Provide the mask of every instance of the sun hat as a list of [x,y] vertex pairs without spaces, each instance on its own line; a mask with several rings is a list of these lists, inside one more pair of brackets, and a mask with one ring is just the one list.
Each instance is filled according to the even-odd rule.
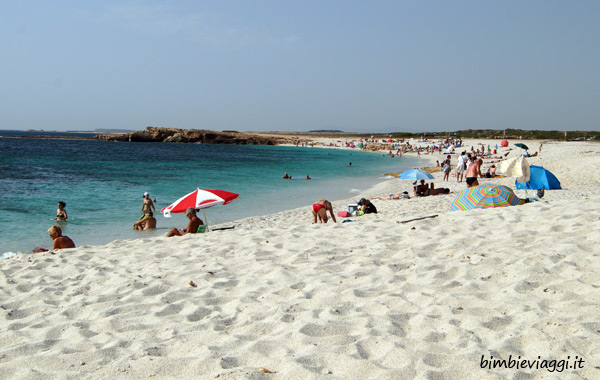
[[150,195],[149,194],[148,192],[144,192],[143,195],[144,196]]

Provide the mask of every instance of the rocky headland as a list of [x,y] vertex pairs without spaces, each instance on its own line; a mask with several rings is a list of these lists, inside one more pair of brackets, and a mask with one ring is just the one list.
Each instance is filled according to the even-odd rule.
[[185,129],[154,127],[147,127],[146,130],[126,133],[112,134],[102,134],[94,136],[92,139],[110,141],[137,142],[168,142],[191,143],[222,144],[251,145],[274,145],[292,143],[292,139],[286,137],[268,136],[253,134],[234,132],[221,132],[206,130]]

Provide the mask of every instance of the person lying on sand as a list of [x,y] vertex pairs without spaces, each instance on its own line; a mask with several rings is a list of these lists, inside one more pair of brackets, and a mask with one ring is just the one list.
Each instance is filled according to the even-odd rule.
[[429,191],[429,195],[448,194],[450,193],[450,189],[448,188],[430,188]]
[[431,196],[441,194],[449,194],[451,189],[447,188],[436,188],[434,187],[434,183],[431,183],[428,189],[419,196]]
[[408,192],[404,191],[403,193],[393,194],[391,194],[383,196],[377,196],[371,197],[372,201],[374,199],[386,199],[390,200],[394,199],[410,199]]
[[[48,231],[49,235],[53,240],[53,246],[52,250],[62,249],[67,248],[76,248],[74,242],[70,238],[66,236],[62,236],[62,231],[59,226],[53,225]],[[48,249],[38,247],[33,250],[34,253],[44,252],[48,252]]]
[[153,217],[153,212],[149,210],[149,213],[142,219],[134,223],[133,226],[134,230],[147,230],[151,229],[156,228],[156,224],[157,222],[156,218]]
[[327,200],[321,199],[313,204],[311,209],[313,217],[313,224],[317,224],[317,216],[320,223],[327,223],[328,219],[327,212],[328,210],[334,223],[337,223],[331,203]]
[[196,211],[193,207],[189,207],[186,211],[186,215],[189,219],[189,223],[186,229],[181,229],[173,228],[167,233],[166,237],[178,236],[182,236],[186,234],[193,234],[197,233],[199,225],[203,225],[203,221],[196,216]]

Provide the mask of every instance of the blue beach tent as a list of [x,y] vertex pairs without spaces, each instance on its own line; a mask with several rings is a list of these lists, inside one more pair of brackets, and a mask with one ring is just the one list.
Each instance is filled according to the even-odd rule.
[[543,187],[547,190],[556,189],[561,189],[560,183],[558,180],[551,172],[540,166],[530,165],[530,180],[524,183],[521,183],[515,180],[516,189],[539,189]]

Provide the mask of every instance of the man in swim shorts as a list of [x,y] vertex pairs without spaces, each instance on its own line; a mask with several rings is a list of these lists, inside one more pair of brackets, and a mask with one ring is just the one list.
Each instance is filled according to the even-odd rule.
[[138,221],[133,224],[134,230],[147,230],[151,229],[156,228],[156,222],[157,224],[156,218],[153,217],[153,213],[150,210],[148,215],[142,219]]
[[317,216],[320,223],[327,223],[328,219],[327,212],[329,210],[332,220],[337,223],[331,203],[327,200],[321,199],[313,204],[312,207],[313,220],[313,224],[317,224]]
[[181,229],[173,228],[167,233],[166,237],[178,236],[182,236],[186,234],[193,234],[197,233],[199,225],[203,225],[203,221],[197,217],[195,209],[193,207],[189,207],[186,211],[186,215],[189,219],[189,223],[186,229]]
[[479,158],[469,165],[465,174],[466,182],[466,186],[467,188],[479,185],[477,178],[482,176],[480,169],[483,162],[482,158]]

